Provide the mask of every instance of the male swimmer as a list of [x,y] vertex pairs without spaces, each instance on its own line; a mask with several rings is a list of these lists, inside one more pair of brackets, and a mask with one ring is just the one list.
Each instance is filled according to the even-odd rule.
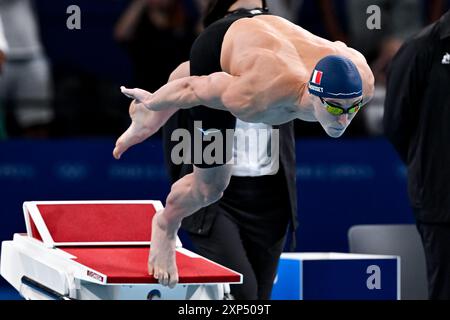
[[[319,122],[328,135],[336,138],[342,135],[360,108],[370,100],[374,91],[374,77],[363,55],[341,42],[332,42],[316,36],[280,17],[262,13],[238,19],[229,26],[221,39],[213,36],[220,31],[221,19],[205,29],[193,45],[190,61],[179,66],[172,74],[167,84],[154,93],[138,89],[121,88],[123,93],[134,100],[130,106],[131,125],[119,139],[113,152],[115,158],[119,159],[128,148],[150,137],[178,110],[201,106],[227,111],[243,121],[277,125],[296,119]],[[151,249],[149,259],[149,271],[162,285],[175,286],[178,281],[178,276],[175,257],[175,239],[182,220],[198,210],[215,202],[221,198],[230,180],[231,165],[221,165],[206,167],[194,166],[194,171],[174,183],[167,198],[165,209],[157,213],[152,223]],[[217,47],[217,39],[221,41],[216,54],[221,70],[207,75],[191,76],[191,72],[196,66],[211,53],[205,52],[205,41],[211,41],[212,47]],[[236,8],[254,9],[261,6],[261,0],[228,1],[231,14]]]

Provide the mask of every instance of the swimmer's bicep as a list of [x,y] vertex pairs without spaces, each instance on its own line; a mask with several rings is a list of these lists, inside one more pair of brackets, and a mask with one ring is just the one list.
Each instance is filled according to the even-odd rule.
[[[276,118],[274,125],[282,115],[278,110],[281,110],[277,106],[294,106],[297,97],[296,79],[292,80],[292,75],[288,74],[283,74],[278,67],[274,68],[270,66],[268,71],[267,65],[263,65],[256,63],[240,76],[235,78],[223,95],[223,102],[227,109],[237,117],[244,121],[253,122],[259,122],[272,121]],[[289,110],[283,114],[288,114],[289,119],[295,119],[297,110]],[[262,72],[262,68],[266,69]]]
[[231,87],[237,82],[237,78],[225,72],[217,72],[211,74],[207,76],[196,76],[192,77],[191,86],[192,91],[195,96],[198,105],[202,105],[213,108],[222,110],[226,110],[227,108],[225,104],[224,97]]

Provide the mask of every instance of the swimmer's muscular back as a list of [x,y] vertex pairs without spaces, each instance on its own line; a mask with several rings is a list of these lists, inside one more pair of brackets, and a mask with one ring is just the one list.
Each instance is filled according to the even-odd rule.
[[240,112],[240,116],[252,121],[262,120],[266,122],[284,122],[289,119],[280,119],[280,108],[284,109],[286,118],[295,118],[294,113],[305,120],[311,120],[310,104],[307,89],[307,85],[314,67],[321,58],[334,54],[345,56],[353,61],[359,70],[363,83],[364,96],[366,101],[371,98],[373,94],[374,80],[373,75],[363,55],[341,42],[331,42],[325,39],[318,37],[280,17],[268,15],[262,15],[251,18],[244,18],[237,21],[230,27],[225,36],[222,48],[221,64],[222,70],[234,76],[238,76],[239,80],[230,85],[222,97],[223,104],[231,109],[248,107],[248,112]]

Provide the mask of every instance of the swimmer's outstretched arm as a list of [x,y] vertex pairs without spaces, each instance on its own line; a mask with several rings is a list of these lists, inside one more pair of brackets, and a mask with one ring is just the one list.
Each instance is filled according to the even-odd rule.
[[303,79],[310,77],[304,75],[304,68],[298,68],[293,71],[276,55],[269,50],[252,50],[234,58],[232,65],[226,68],[227,72],[218,72],[205,76],[192,76],[176,80],[163,86],[153,94],[140,89],[131,89],[121,88],[122,92],[129,97],[142,103],[148,110],[160,111],[168,108],[185,109],[201,105],[214,109],[228,111],[241,120],[249,122],[261,122],[269,124],[277,124],[284,123],[297,118],[295,110],[281,113],[277,106],[296,106],[305,85]]
[[236,81],[236,77],[232,76],[225,72],[219,72],[206,76],[193,76],[187,77],[170,82],[162,87],[153,94],[141,89],[128,89],[121,86],[121,90],[123,94],[142,103],[147,109],[155,111],[162,111],[170,108],[179,109],[187,109],[195,106],[202,105],[221,110],[229,110],[224,106],[223,99],[224,94],[231,85]]
[[299,117],[295,112],[282,112],[278,111],[270,114],[266,111],[274,105],[284,104],[293,105],[297,100],[297,79],[292,79],[291,75],[274,77],[263,81],[261,76],[253,70],[249,70],[244,76],[233,76],[225,72],[219,72],[206,76],[191,76],[168,83],[153,94],[141,89],[129,89],[121,87],[122,93],[138,102],[143,104],[148,109],[154,111],[163,111],[169,108],[182,109],[188,109],[200,105],[219,110],[228,111],[241,120],[249,122],[260,122],[270,124],[277,124],[286,123]]

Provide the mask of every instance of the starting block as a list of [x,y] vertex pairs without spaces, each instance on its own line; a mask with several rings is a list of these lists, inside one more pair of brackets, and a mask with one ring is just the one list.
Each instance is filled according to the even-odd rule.
[[0,273],[25,299],[107,299],[111,300],[175,299],[179,300],[196,299],[226,299],[229,295],[229,284],[242,284],[242,275],[198,255],[183,248],[177,237],[176,259],[179,273],[179,283],[172,289],[160,285],[147,271],[147,262],[150,248],[151,230],[151,222],[155,213],[163,208],[161,201],[59,201],[57,202],[24,202],[23,209],[27,234],[15,234],[13,240],[2,242]]

